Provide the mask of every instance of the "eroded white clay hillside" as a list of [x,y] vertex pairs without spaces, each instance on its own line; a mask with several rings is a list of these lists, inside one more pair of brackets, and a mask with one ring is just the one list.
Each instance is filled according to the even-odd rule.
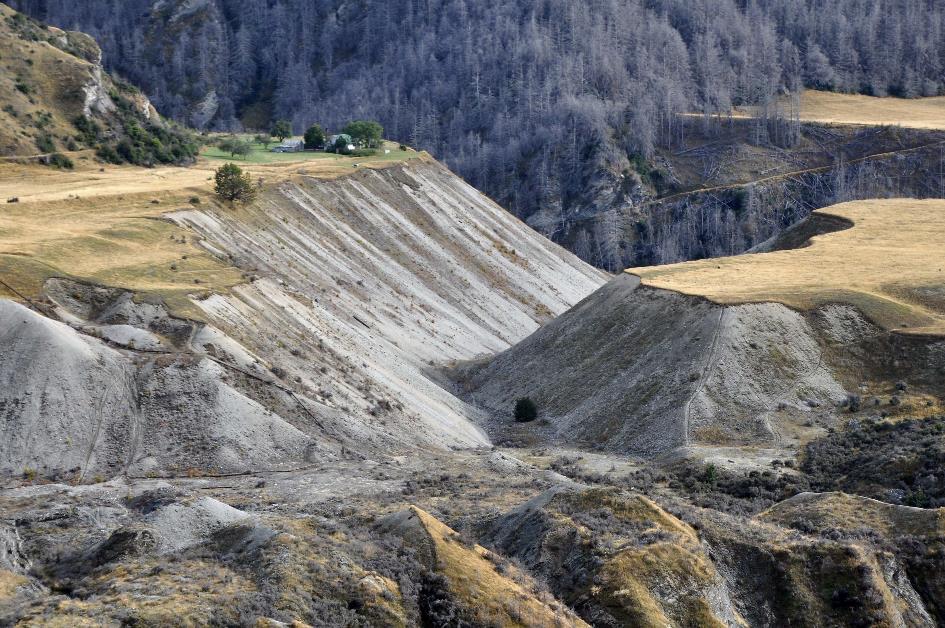
[[[0,359],[0,413],[4,438],[3,469],[16,474],[26,469],[57,476],[92,477],[120,472],[165,474],[192,469],[227,471],[302,464],[312,459],[414,446],[445,448],[486,446],[490,441],[476,424],[480,414],[442,387],[437,367],[506,349],[596,289],[607,277],[538,235],[438,164],[419,164],[363,172],[331,182],[298,176],[282,182],[250,207],[200,206],[167,214],[224,263],[243,271],[246,282],[233,288],[192,297],[207,322],[176,320],[160,304],[137,301],[130,292],[56,279],[47,280],[44,296],[57,323],[52,343],[41,315],[20,306],[4,307],[5,315],[18,321],[2,328],[4,343],[18,348]],[[95,366],[98,355],[124,376],[122,386],[111,385],[110,371]],[[71,405],[62,397],[63,381],[85,401]]]
[[207,244],[229,254],[238,266],[255,269],[262,279],[197,303],[215,324],[283,370],[319,402],[351,410],[356,416],[384,413],[391,402],[413,423],[408,430],[381,420],[358,436],[387,431],[391,437],[435,445],[462,446],[486,444],[485,436],[468,422],[471,410],[436,383],[432,367],[503,350],[587,295],[605,276],[545,240],[438,164],[368,171],[332,182],[304,178],[285,183],[253,207],[232,212],[191,210],[172,214],[171,218],[205,236]]
[[[574,260],[574,256],[546,241],[447,170],[433,163],[380,170],[369,170],[330,183],[306,177],[285,183],[255,206],[230,212],[193,210],[170,214],[173,220],[195,230],[231,256],[239,266],[249,266],[284,280],[285,291],[314,300],[332,315],[375,330],[371,335],[390,339],[420,361],[454,359],[494,352],[512,344],[587,295],[589,287],[601,284],[606,275]],[[218,300],[202,303],[202,308],[213,313]]]
[[[455,374],[469,401],[490,411],[492,433],[498,437],[519,436],[529,442],[574,443],[584,447],[604,447],[622,453],[653,455],[696,449],[725,465],[739,456],[736,450],[749,451],[754,461],[790,456],[823,430],[834,429],[867,397],[877,414],[934,413],[943,400],[942,374],[945,370],[945,343],[942,339],[943,250],[941,244],[945,213],[943,201],[894,200],[845,203],[819,212],[769,245],[773,252],[629,270],[564,315],[488,362],[462,366]],[[547,424],[543,429],[516,430],[508,410],[517,398],[528,395],[536,401]]]

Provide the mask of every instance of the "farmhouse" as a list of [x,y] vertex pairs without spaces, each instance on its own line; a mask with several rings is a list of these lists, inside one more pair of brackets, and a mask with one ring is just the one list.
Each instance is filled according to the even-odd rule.
[[272,149],[272,152],[283,153],[302,152],[304,149],[304,141],[300,139],[288,139]]
[[327,147],[328,146],[329,150],[334,150],[340,152],[352,152],[356,148],[350,135],[346,134],[340,134],[336,135],[329,136]]

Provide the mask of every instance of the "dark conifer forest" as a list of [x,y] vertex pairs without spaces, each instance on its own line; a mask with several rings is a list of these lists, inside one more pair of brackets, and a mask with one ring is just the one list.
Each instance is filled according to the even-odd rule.
[[[602,173],[622,171],[651,159],[657,147],[673,147],[685,132],[679,112],[727,113],[733,105],[757,106],[765,117],[791,116],[783,104],[803,86],[853,93],[914,97],[945,94],[945,8],[938,0],[415,0],[13,0],[14,7],[56,25],[90,32],[102,45],[108,67],[144,89],[162,113],[199,128],[225,130],[266,128],[274,119],[290,119],[299,134],[313,121],[335,131],[352,119],[377,119],[390,138],[427,150],[520,217],[560,215],[561,226],[599,208],[593,201]],[[766,126],[756,140],[777,143],[783,138]],[[557,228],[545,218],[540,230],[555,238]]]

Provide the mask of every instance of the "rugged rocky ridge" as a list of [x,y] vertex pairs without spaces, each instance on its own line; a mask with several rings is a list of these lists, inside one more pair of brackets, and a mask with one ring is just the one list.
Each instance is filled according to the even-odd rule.
[[[669,508],[673,515],[643,497],[601,489],[560,488],[548,492],[502,515],[484,533],[488,545],[517,558],[555,583],[555,591],[596,625],[660,625],[771,626],[792,624],[847,625],[863,622],[874,625],[933,625],[940,613],[939,581],[931,572],[917,570],[916,560],[939,561],[941,511],[925,511],[836,494],[801,494],[748,521],[674,503]],[[928,550],[911,544],[910,538],[928,543]]]
[[529,216],[527,222],[594,265],[616,271],[624,268],[742,254],[805,219],[815,210],[851,200],[887,198],[943,198],[945,136],[942,132],[886,127],[835,126],[807,123],[800,126],[798,144],[788,148],[751,142],[752,120],[737,119],[728,121],[689,121],[683,148],[662,151],[652,163],[602,171],[593,192],[581,201],[581,209],[560,212],[550,207]]
[[[102,339],[90,337],[8,301],[2,301],[3,336],[7,349],[0,360],[5,385],[0,405],[4,438],[0,457],[4,474],[67,478],[77,481],[98,481],[119,473],[141,475],[158,471],[207,469],[231,471],[303,460],[307,453],[312,454],[315,440],[225,382],[225,369],[218,364],[201,358],[147,344],[153,336],[149,331],[129,325],[107,325],[101,328]],[[143,352],[156,352],[156,357],[141,359],[135,352],[139,346]],[[121,336],[125,329],[134,333]]]
[[[49,155],[58,152],[72,152],[88,148],[97,149],[100,157],[109,161],[147,164],[192,161],[197,151],[186,134],[161,118],[147,97],[134,87],[113,77],[103,68],[101,48],[88,34],[46,26],[0,3],[0,45],[5,50],[3,88],[0,92],[0,157],[35,157],[44,162],[50,162]],[[60,157],[53,165],[67,167],[68,162]]]

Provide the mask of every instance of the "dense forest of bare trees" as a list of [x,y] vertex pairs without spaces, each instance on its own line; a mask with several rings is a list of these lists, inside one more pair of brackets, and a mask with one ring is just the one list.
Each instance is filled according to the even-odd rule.
[[[684,129],[675,115],[682,111],[725,112],[733,105],[752,105],[771,112],[778,97],[805,85],[824,89],[910,97],[945,93],[945,10],[939,0],[445,0],[13,0],[13,6],[62,27],[88,31],[102,43],[109,67],[143,88],[164,113],[202,128],[226,129],[264,127],[273,118],[290,118],[299,132],[313,120],[335,129],[352,118],[379,119],[392,137],[430,151],[519,216],[559,213],[562,225],[581,212],[594,211],[596,189],[613,184],[609,174],[624,172],[652,155],[655,147],[677,144]],[[756,141],[778,141],[783,130],[760,126]]]

